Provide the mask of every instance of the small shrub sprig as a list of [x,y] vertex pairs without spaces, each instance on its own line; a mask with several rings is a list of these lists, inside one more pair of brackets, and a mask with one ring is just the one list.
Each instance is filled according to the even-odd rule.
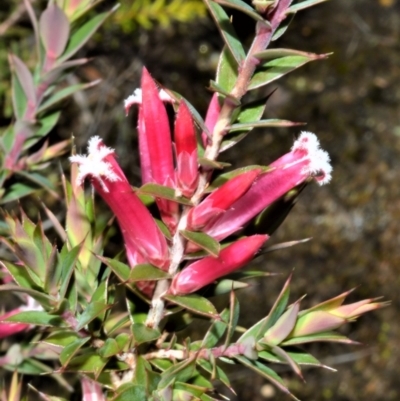
[[[292,127],[299,123],[263,117],[268,97],[247,103],[246,94],[270,83],[310,61],[322,59],[327,56],[271,46],[284,33],[294,14],[323,1],[258,0],[249,5],[240,0],[203,0],[219,29],[224,42],[215,79],[209,84],[213,93],[204,119],[183,96],[157,84],[145,67],[142,72],[141,85],[125,102],[125,112],[138,107],[138,133],[142,187],[133,189],[118,163],[118,155],[97,135],[89,140],[86,154],[72,153],[70,178],[62,176],[66,210],[65,222],[58,221],[54,212],[46,210],[64,245],[57,246],[45,235],[42,223],[33,222],[21,210],[18,216],[5,213],[3,242],[13,256],[1,262],[3,284],[0,290],[18,294],[22,305],[0,316],[0,337],[12,346],[2,349],[0,367],[14,372],[9,389],[3,392],[3,399],[25,399],[20,376],[47,374],[64,388],[64,394],[48,394],[31,386],[43,400],[60,400],[79,383],[83,401],[123,401],[222,400],[215,383],[232,389],[225,364],[240,364],[258,373],[295,399],[282,378],[274,370],[274,363],[286,364],[301,378],[301,365],[324,366],[300,346],[315,341],[353,343],[336,329],[385,304],[373,298],[345,305],[348,291],[308,309],[301,309],[301,299],[289,304],[290,276],[266,316],[249,328],[239,327],[240,305],[235,292],[248,286],[247,278],[265,279],[265,273],[240,271],[263,252],[269,238],[286,217],[301,190],[313,180],[322,185],[330,182],[332,170],[328,153],[322,149],[316,135],[306,131],[300,133],[288,152],[269,165],[247,166],[232,170],[220,160],[220,154],[235,145],[255,128]],[[55,85],[64,71],[87,60],[68,60],[89,37],[105,18],[108,13],[95,16],[70,35],[69,21],[79,10],[79,17],[92,3],[72,0],[68,2],[50,2],[38,21],[32,17],[40,49],[38,72],[34,77],[17,56],[10,56],[14,72],[15,122],[3,136],[3,197],[18,199],[27,193],[19,192],[12,198],[7,183],[11,175],[21,172],[32,175],[33,166],[43,162],[43,156],[28,153],[30,146],[50,131],[59,118],[54,115],[48,130],[38,135],[36,129],[45,126],[47,106],[67,95]],[[86,181],[110,208],[123,238],[124,254],[103,255],[112,222],[96,217],[95,199],[84,191]],[[255,36],[249,48],[245,49],[236,34],[228,13],[233,8],[250,16],[255,21]],[[197,319],[206,320],[209,326],[200,340],[188,339],[185,329],[193,326]],[[48,160],[58,157],[68,144],[63,143],[42,149]],[[219,311],[214,304],[214,295],[227,296],[228,306]],[[174,109],[174,125],[170,126],[167,107]],[[69,94],[83,86],[66,89]]]

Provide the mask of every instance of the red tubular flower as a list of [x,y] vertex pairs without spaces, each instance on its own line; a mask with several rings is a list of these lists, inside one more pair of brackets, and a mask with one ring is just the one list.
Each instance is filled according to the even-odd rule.
[[177,187],[182,194],[187,197],[191,197],[196,189],[199,177],[197,145],[195,127],[194,129],[193,119],[188,107],[184,101],[181,101],[178,111],[175,123],[174,137],[175,141],[177,158],[177,171],[176,175],[177,181]]
[[[76,184],[81,185],[88,176],[93,186],[109,206],[117,218],[123,235],[129,261],[145,259],[154,265],[163,269],[167,268],[169,261],[168,247],[165,239],[150,213],[133,191],[130,185],[115,158],[113,149],[106,147],[98,136],[90,138],[87,156],[77,155],[70,157],[70,162],[79,164],[79,172]],[[135,256],[138,251],[141,256]]]
[[147,140],[149,157],[150,158],[153,181],[159,184],[163,185],[169,177],[173,181],[175,175],[174,171],[171,136],[168,117],[164,104],[160,98],[158,88],[147,70],[143,67],[141,84],[142,90],[142,101],[143,123],[145,126],[145,135]]
[[[214,93],[210,102],[207,112],[205,121],[205,125],[211,134],[213,131],[220,114],[221,108],[219,104],[218,98],[218,94]],[[203,145],[206,147],[209,141],[208,135],[204,132],[203,131],[202,136]]]
[[213,282],[217,279],[230,273],[244,266],[253,258],[255,254],[268,239],[268,235],[254,235],[249,237],[243,238],[228,246],[221,251],[218,257],[207,257],[192,263],[174,277],[170,288],[170,292],[175,295],[192,293]]
[[238,201],[234,203],[230,209],[214,222],[205,227],[204,232],[220,240],[239,230],[253,218],[272,203],[296,186],[313,176],[320,185],[330,182],[332,168],[329,162],[329,155],[324,150],[320,149],[319,142],[315,134],[308,132],[302,132],[300,136],[295,142],[291,151],[270,165],[274,169],[259,176],[249,190]]
[[[161,185],[175,187],[175,173],[173,161],[171,133],[170,134],[169,122],[166,110],[156,85],[147,70],[143,68],[141,85],[142,87],[142,101],[140,113],[141,121],[139,121],[139,126],[142,130],[139,134],[139,142],[141,157],[148,161],[149,165],[142,165],[142,169],[147,168],[150,172],[145,174],[151,174],[151,181]],[[161,199],[157,199],[157,203],[162,219],[172,233],[176,229],[178,214],[178,204],[174,202]]]
[[203,228],[206,224],[210,224],[229,208],[248,191],[256,178],[260,173],[262,169],[254,169],[233,177],[220,187],[215,190],[204,200],[190,211],[188,215],[188,229],[197,230]]

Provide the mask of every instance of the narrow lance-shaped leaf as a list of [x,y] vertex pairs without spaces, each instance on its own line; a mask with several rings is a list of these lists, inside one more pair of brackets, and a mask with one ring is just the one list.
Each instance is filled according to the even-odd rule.
[[307,1],[299,2],[289,7],[288,11],[286,12],[291,13],[295,13],[302,10],[324,2],[328,0],[305,0]]
[[28,101],[28,110],[29,114],[27,117],[32,120],[33,117],[33,112],[36,106],[36,93],[33,78],[31,73],[25,64],[15,55],[9,55],[10,63],[16,74]]
[[[224,90],[229,93],[233,88],[237,80],[238,74],[238,63],[229,50],[225,45],[221,53],[217,69],[216,79],[216,83]],[[207,125],[207,119],[206,122]]]
[[97,15],[90,19],[84,24],[75,32],[73,33],[63,54],[58,60],[60,63],[72,57],[91,37],[102,24],[108,16],[118,8],[118,6],[114,6],[110,11],[101,13]]
[[220,4],[224,6],[239,10],[240,11],[246,14],[252,18],[257,21],[260,21],[267,25],[270,25],[268,21],[261,16],[258,12],[242,0],[214,0],[215,2]]
[[250,82],[248,89],[252,90],[268,84],[280,78],[290,72],[311,61],[322,58],[324,58],[328,55],[322,55],[318,57],[313,57],[302,55],[295,55],[293,56],[288,56],[282,57],[263,63],[257,70],[253,76]]
[[53,3],[50,3],[47,8],[42,14],[39,21],[39,30],[43,45],[46,51],[46,59],[50,62],[47,66],[51,68],[54,62],[63,52],[67,44],[69,37],[69,21],[63,10],[59,8],[57,4]]
[[232,25],[228,16],[221,6],[211,0],[205,0],[205,2],[210,11],[212,16],[216,22],[217,26],[218,27],[225,42],[232,54],[236,61],[240,64],[240,62],[244,60],[245,56],[244,50],[240,41],[237,37],[237,35]]

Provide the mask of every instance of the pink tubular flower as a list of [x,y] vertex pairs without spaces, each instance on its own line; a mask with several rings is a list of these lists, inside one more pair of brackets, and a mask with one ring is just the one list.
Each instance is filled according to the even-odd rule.
[[215,190],[204,200],[190,211],[188,215],[188,229],[198,230],[202,228],[207,224],[210,224],[214,221],[234,203],[244,195],[249,189],[258,175],[259,175],[262,169],[254,169],[233,177],[220,187]]
[[290,152],[278,159],[270,165],[273,169],[259,176],[252,187],[236,202],[232,205],[230,209],[214,222],[205,227],[204,232],[219,240],[223,239],[242,228],[253,218],[279,198],[296,186],[300,184],[312,176],[320,185],[330,182],[332,168],[329,162],[329,154],[320,148],[319,142],[315,134],[308,132],[302,132],[300,136],[295,142]]
[[[147,70],[143,68],[141,84],[141,90],[136,90],[133,96],[125,101],[125,109],[129,108],[133,103],[139,103],[139,114],[138,125],[140,158],[141,162],[142,180],[144,184],[150,182],[175,188],[175,172],[173,160],[172,143],[168,117],[163,101],[171,98],[163,91],[159,91],[154,81]],[[177,224],[178,212],[178,204],[164,199],[157,199],[157,204],[162,219],[172,233],[174,232]]]
[[150,213],[133,191],[130,185],[115,158],[113,149],[106,147],[100,138],[96,136],[90,139],[88,147],[88,156],[76,155],[70,157],[70,162],[79,164],[79,171],[76,184],[81,186],[87,177],[91,180],[92,185],[109,206],[117,218],[123,235],[129,262],[146,260],[154,265],[163,269],[167,269],[169,257],[166,240]]
[[184,101],[181,101],[178,111],[175,123],[174,137],[176,146],[177,166],[176,172],[177,186],[180,193],[187,197],[191,197],[196,189],[199,177],[197,145],[195,127],[194,129],[193,119],[188,107]]
[[190,264],[174,277],[170,288],[170,292],[175,295],[192,293],[213,282],[217,279],[230,273],[244,266],[253,258],[255,254],[268,239],[268,235],[254,235],[249,237],[243,238],[228,246],[221,251],[218,257],[207,257]]
[[[208,130],[209,130],[210,134],[213,132],[215,126],[220,114],[221,108],[219,104],[218,98],[218,94],[214,93],[210,102],[207,112],[205,121],[205,125]],[[206,147],[209,141],[208,135],[204,131],[202,134],[202,139],[204,147]]]

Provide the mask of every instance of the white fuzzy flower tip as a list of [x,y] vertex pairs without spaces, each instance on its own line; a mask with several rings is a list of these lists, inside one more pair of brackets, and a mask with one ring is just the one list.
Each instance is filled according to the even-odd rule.
[[319,141],[316,135],[310,132],[303,131],[293,145],[292,150],[294,152],[298,151],[305,152],[309,163],[304,173],[314,176],[314,177],[320,185],[328,184],[331,179],[332,165],[331,167],[329,154],[325,150],[321,149]]
[[[124,100],[124,106],[126,113],[128,113],[131,106],[135,104],[142,104],[142,89],[138,88],[134,90],[133,94]],[[164,102],[168,102],[173,103],[174,99],[163,89],[162,88],[159,92],[159,96],[162,101]]]
[[120,180],[120,177],[113,171],[112,166],[109,162],[103,161],[107,156],[114,153],[114,150],[103,145],[102,141],[98,136],[94,136],[89,140],[88,147],[88,155],[74,155],[69,158],[71,163],[77,163],[79,166],[79,173],[76,180],[76,185],[82,185],[86,177],[90,177],[96,179],[100,184],[105,192],[109,192],[109,191],[104,180],[105,179],[111,182],[115,182]]

